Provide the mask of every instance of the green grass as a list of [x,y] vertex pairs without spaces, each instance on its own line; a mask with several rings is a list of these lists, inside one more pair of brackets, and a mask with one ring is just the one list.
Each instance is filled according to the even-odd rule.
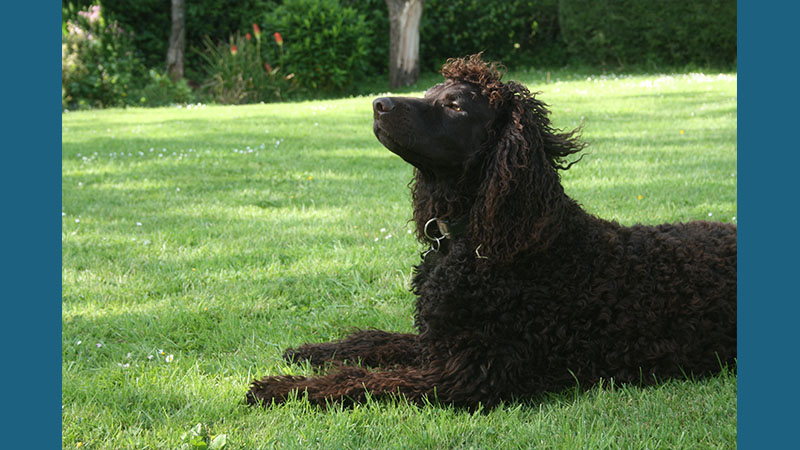
[[[371,97],[263,105],[66,112],[62,121],[63,447],[72,448],[172,449],[183,445],[182,435],[200,422],[211,436],[225,434],[228,448],[610,448],[734,448],[736,444],[736,375],[728,372],[703,381],[671,381],[651,388],[607,387],[550,395],[529,404],[509,404],[485,413],[473,414],[440,406],[415,407],[400,401],[376,401],[348,410],[319,411],[301,400],[268,410],[247,408],[242,399],[251,378],[268,374],[309,373],[308,368],[286,365],[279,356],[286,346],[343,337],[351,327],[374,327],[397,331],[412,331],[412,296],[406,288],[421,247],[408,232],[410,167],[382,147],[371,133]],[[627,224],[703,220],[736,221],[736,74],[698,74],[603,76],[554,72],[548,85],[545,71],[510,74],[530,85],[551,106],[555,124],[566,129],[583,124],[588,156],[562,176],[566,190],[592,213]],[[428,86],[414,86],[415,95]]]

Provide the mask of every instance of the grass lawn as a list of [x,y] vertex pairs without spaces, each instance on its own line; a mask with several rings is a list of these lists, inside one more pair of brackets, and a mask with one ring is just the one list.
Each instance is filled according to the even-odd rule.
[[[421,246],[409,235],[411,167],[379,145],[372,133],[371,96],[270,105],[182,107],[71,112],[62,115],[63,448],[175,449],[188,444],[197,423],[208,442],[215,437],[227,449],[282,448],[422,448],[653,449],[736,448],[736,375],[729,371],[702,381],[672,381],[650,388],[607,386],[548,395],[529,404],[509,404],[477,415],[441,406],[416,407],[401,401],[376,401],[348,410],[321,411],[298,399],[269,410],[248,408],[243,401],[250,379],[266,374],[308,374],[308,367],[286,365],[279,355],[288,346],[343,337],[352,327],[374,327],[395,331],[412,331],[413,296],[406,289]],[[567,192],[594,214],[626,224],[701,220],[736,221],[736,74],[697,74],[606,76],[554,72],[548,85],[545,72],[528,71],[509,75],[530,85],[552,109],[555,124],[566,129],[583,123],[585,139],[590,142],[585,159],[561,176]],[[410,89],[417,95],[426,85]]]

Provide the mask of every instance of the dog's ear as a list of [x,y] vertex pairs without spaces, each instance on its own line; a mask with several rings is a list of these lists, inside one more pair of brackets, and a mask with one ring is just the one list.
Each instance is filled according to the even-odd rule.
[[551,129],[546,105],[533,97],[524,86],[513,83],[506,83],[507,94],[501,105],[491,141],[493,146],[486,151],[482,169],[483,179],[470,215],[471,234],[479,247],[479,253],[495,263],[510,263],[518,253],[527,250],[544,251],[558,235],[570,200],[565,196],[557,169],[565,167],[563,157],[578,152],[583,147],[574,136],[575,132],[559,133]]

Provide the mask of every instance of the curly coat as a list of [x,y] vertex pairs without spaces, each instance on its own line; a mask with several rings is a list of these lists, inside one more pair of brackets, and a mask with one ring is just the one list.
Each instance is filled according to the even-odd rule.
[[[627,227],[587,214],[561,187],[559,171],[570,168],[566,158],[584,148],[575,132],[562,132],[551,127],[547,107],[521,84],[501,81],[501,67],[475,56],[449,60],[441,70],[447,82],[429,90],[424,99],[382,98],[375,100],[375,133],[383,144],[416,166],[411,193],[418,239],[430,242],[432,218],[456,231],[434,238],[438,250],[426,253],[411,282],[416,297],[415,335],[364,329],[340,341],[306,345],[285,351],[285,359],[333,367],[327,374],[312,377],[270,376],[253,382],[246,398],[252,405],[286,401],[292,391],[306,392],[311,403],[364,401],[367,391],[375,396],[400,394],[417,403],[429,399],[474,408],[580,385],[587,386],[606,378],[625,383],[648,384],[667,378],[710,374],[736,362],[736,300],[737,232],[735,225],[707,222]],[[479,119],[485,131],[464,138],[463,127]],[[426,143],[425,135],[437,135],[438,148]]]

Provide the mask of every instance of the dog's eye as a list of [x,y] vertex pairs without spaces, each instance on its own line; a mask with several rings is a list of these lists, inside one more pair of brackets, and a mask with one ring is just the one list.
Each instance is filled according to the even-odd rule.
[[446,106],[450,107],[449,108],[457,112],[461,112],[462,110],[461,106],[458,105],[454,103],[452,103]]

